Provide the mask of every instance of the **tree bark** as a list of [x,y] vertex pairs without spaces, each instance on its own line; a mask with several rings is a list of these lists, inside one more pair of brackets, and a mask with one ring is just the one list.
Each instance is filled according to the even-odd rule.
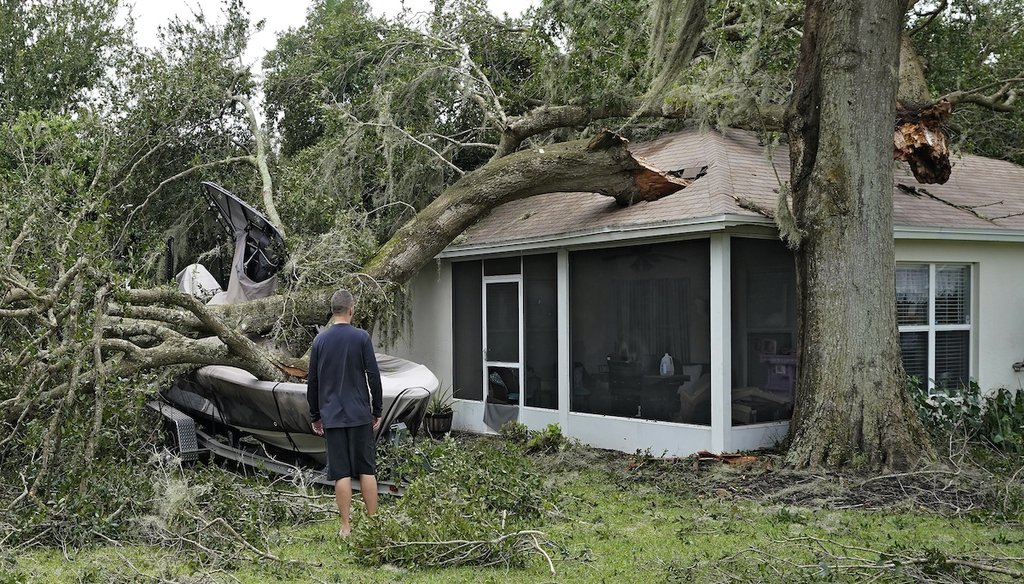
[[[606,104],[590,106],[582,105],[546,105],[538,107],[523,115],[512,118],[502,132],[497,149],[492,157],[492,162],[516,152],[524,140],[541,133],[561,128],[584,127],[598,120],[610,118],[625,118],[635,115],[647,117],[650,112],[639,112],[640,102],[634,99],[628,99]],[[666,117],[672,117],[669,113]]]
[[791,426],[788,462],[798,467],[862,466],[875,469],[911,467],[931,452],[906,390],[907,381],[900,359],[895,310],[895,266],[892,215],[893,171],[893,135],[903,6],[890,0],[809,0],[806,7],[801,55],[788,121],[791,155],[794,217],[806,235],[796,254],[798,289],[799,365],[795,411]]
[[261,129],[251,102],[244,95],[231,95],[229,99],[242,105],[245,110],[256,145],[257,154],[250,159],[259,172],[261,179],[261,194],[267,217],[280,233],[282,238],[286,237],[284,225],[278,214],[273,197],[273,185],[268,162],[269,151],[266,132]]
[[467,228],[495,207],[508,202],[540,194],[564,192],[594,192],[614,197],[621,206],[642,200],[653,200],[679,190],[687,183],[654,169],[628,152],[625,139],[606,131],[589,141],[580,140],[517,153],[491,162],[466,176],[448,189],[396,233],[382,248],[364,270],[373,279],[400,283],[405,282]]

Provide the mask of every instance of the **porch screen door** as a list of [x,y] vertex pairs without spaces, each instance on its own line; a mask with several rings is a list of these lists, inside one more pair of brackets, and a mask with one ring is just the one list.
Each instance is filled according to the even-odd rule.
[[484,287],[483,320],[485,409],[484,422],[493,429],[497,430],[506,422],[516,420],[523,393],[522,372],[522,286],[521,275],[484,277]]

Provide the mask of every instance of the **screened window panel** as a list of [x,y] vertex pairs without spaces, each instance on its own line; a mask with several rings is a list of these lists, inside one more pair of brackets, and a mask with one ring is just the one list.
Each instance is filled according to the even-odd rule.
[[731,241],[732,371],[732,422],[734,426],[791,419],[796,376],[795,333],[796,328],[795,269],[792,254],[780,241],[734,237]]
[[917,378],[923,386],[927,386],[928,378],[928,332],[905,332],[900,334],[900,344],[904,369],[908,376]]
[[929,286],[929,265],[899,265],[896,270],[896,301],[898,325],[928,325]]
[[553,409],[558,408],[557,397],[558,315],[557,308],[557,262],[555,254],[523,256],[524,282],[524,307],[525,397],[524,402],[525,406]]
[[486,284],[487,339],[487,360],[494,362],[518,363],[520,359],[519,344],[520,339],[519,322],[519,284],[514,282],[502,282]]
[[483,394],[482,325],[482,282],[480,261],[452,263],[453,293],[453,393],[455,398],[481,401]]
[[957,390],[969,383],[969,331],[962,330],[954,331],[937,331],[935,339],[935,380],[936,386],[949,390]]
[[[570,256],[571,411],[625,417],[702,424],[710,423],[710,391],[679,391],[687,383],[710,382],[710,376],[701,379],[710,369],[710,249],[708,239],[683,242],[572,252]],[[675,370],[670,374],[661,374],[660,363],[667,353]]]
[[484,275],[488,276],[509,275],[521,274],[521,258],[518,256],[512,257],[490,259],[484,260]]
[[937,266],[936,270],[935,313],[936,324],[969,324],[970,288],[970,270],[968,266]]

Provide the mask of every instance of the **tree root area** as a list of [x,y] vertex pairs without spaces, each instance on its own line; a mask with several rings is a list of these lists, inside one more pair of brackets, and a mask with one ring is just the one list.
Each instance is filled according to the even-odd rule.
[[596,450],[582,450],[590,453],[573,461],[554,456],[556,467],[603,468],[622,489],[641,482],[668,493],[689,493],[701,497],[746,500],[791,506],[831,509],[894,510],[956,516],[974,513],[993,514],[1011,520],[1024,520],[1024,461],[1002,456],[1001,470],[993,470],[962,454],[943,457],[937,462],[909,472],[876,474],[792,470],[784,466],[784,456],[777,453],[756,452],[733,460],[734,464],[693,456],[684,458],[666,459],[640,454],[629,456]]
[[1003,505],[992,485],[979,476],[952,469],[935,468],[905,473],[868,477],[840,474],[828,474],[754,468],[744,470],[734,469],[723,470],[708,478],[707,488],[713,493],[722,497],[734,497],[789,505],[838,509],[863,509],[874,510],[897,507],[909,510],[958,515],[977,510],[995,510]]

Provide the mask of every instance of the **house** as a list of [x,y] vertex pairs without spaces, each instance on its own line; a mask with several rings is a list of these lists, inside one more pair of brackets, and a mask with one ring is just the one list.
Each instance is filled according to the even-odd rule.
[[[394,352],[429,366],[455,392],[455,428],[486,432],[513,418],[535,429],[557,422],[565,433],[591,445],[630,452],[649,448],[655,454],[686,455],[699,450],[729,451],[767,446],[785,436],[794,400],[796,322],[794,261],[764,210],[775,208],[780,181],[787,181],[789,166],[787,147],[767,149],[753,133],[688,130],[630,147],[656,167],[693,180],[688,187],[662,199],[619,209],[610,198],[590,193],[554,193],[505,204],[472,227],[411,282],[412,325]],[[1021,385],[1012,367],[1024,351],[1024,167],[976,156],[955,157],[951,179],[944,185],[918,185],[904,166],[897,165],[894,191],[897,311],[905,368],[934,388],[955,387],[974,379],[985,389]]]

